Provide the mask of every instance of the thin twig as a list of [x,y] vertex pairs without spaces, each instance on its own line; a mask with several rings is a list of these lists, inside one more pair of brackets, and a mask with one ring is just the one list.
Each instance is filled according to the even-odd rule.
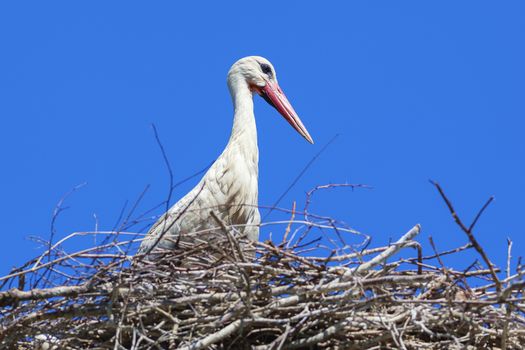
[[442,198],[445,202],[449,210],[455,221],[465,234],[466,234],[473,246],[480,255],[485,262],[487,266],[491,271],[492,277],[495,284],[498,292],[501,291],[501,284],[498,277],[495,272],[493,266],[484,250],[475,237],[470,229],[474,227],[477,222],[479,218],[487,207],[492,201],[494,197],[490,197],[489,199],[483,206],[479,211],[469,228],[465,226],[459,217],[454,208],[441,187],[438,183],[431,180],[430,182],[436,187]]

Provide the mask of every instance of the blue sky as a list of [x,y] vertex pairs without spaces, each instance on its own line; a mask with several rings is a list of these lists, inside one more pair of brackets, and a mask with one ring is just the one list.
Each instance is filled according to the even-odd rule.
[[[281,206],[290,207],[293,200],[304,201],[304,193],[316,185],[334,182],[362,183],[375,187],[371,190],[335,190],[318,193],[310,210],[332,216],[373,237],[372,246],[386,244],[420,222],[424,229],[419,239],[428,250],[428,235],[432,235],[440,250],[466,243],[466,237],[456,227],[429,179],[440,182],[467,223],[491,194],[497,198],[478,224],[476,235],[496,264],[505,262],[507,236],[514,240],[514,264],[525,248],[525,230],[522,219],[525,212],[525,64],[525,5],[519,1],[406,2],[321,2],[185,2],[55,2],[0,3],[0,160],[0,209],[3,243],[0,247],[0,270],[2,274],[42,251],[30,236],[49,237],[52,212],[59,199],[79,183],[89,183],[66,200],[69,208],[58,217],[56,238],[82,230],[112,229],[125,202],[134,202],[147,185],[151,185],[140,204],[140,210],[149,209],[167,197],[168,176],[150,125],[157,126],[177,181],[205,167],[221,153],[229,135],[232,118],[231,102],[224,79],[231,64],[245,55],[261,55],[270,59],[276,68],[280,84],[317,143],[312,146],[299,137],[274,110],[258,97],[255,104],[260,148],[260,205],[272,205],[303,167],[334,135],[341,134],[282,201]],[[467,266],[475,255],[444,259],[447,263]],[[174,198],[179,198],[195,184],[197,178],[175,189]]]

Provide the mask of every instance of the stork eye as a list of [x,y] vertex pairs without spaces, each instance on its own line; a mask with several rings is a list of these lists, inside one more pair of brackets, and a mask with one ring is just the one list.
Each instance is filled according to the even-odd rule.
[[262,72],[269,75],[270,76],[272,76],[272,70],[270,66],[269,65],[264,63],[260,63],[260,65]]

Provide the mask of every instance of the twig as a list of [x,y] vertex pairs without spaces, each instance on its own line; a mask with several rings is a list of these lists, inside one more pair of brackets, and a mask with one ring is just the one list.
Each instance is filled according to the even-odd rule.
[[296,202],[294,201],[292,205],[292,211],[289,223],[287,227],[286,228],[281,245],[283,245],[287,243],[288,236],[290,232],[292,224],[295,218]]
[[[243,320],[237,320],[227,326],[216,332],[202,339],[195,342],[188,346],[184,346],[179,348],[179,350],[196,350],[203,349],[212,345],[222,340],[230,335],[239,329],[243,323]],[[245,321],[249,323],[251,321]]]
[[513,242],[509,239],[511,238],[507,238],[507,260],[506,271],[506,275],[507,279],[509,278],[511,273],[511,269],[510,267],[511,263],[512,255],[511,256]]
[[449,210],[455,221],[462,230],[465,233],[476,250],[480,255],[487,265],[487,266],[491,271],[492,277],[495,284],[498,292],[501,291],[501,284],[498,277],[494,271],[493,265],[490,261],[484,250],[479,243],[473,234],[471,230],[473,228],[484,211],[492,201],[494,197],[490,197],[489,199],[483,206],[479,211],[469,228],[465,226],[459,217],[454,208],[441,187],[438,183],[431,180],[430,182],[436,187],[441,196],[445,202]]
[[379,265],[386,261],[390,257],[396,253],[406,245],[406,243],[413,239],[416,235],[420,234],[421,226],[417,224],[397,241],[388,248],[383,252],[369,261],[362,264],[357,267],[352,273],[360,273],[368,270],[375,266]]
[[4,292],[0,292],[0,306],[12,305],[19,301],[42,299],[45,299],[55,297],[59,297],[76,296],[89,290],[89,284],[84,284],[79,286],[61,286],[52,288],[42,289],[33,289],[29,291],[24,291],[17,289],[12,289]]

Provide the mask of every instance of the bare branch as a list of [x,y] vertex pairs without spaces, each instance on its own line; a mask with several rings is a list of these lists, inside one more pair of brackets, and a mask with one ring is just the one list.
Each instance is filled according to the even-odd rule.
[[471,230],[475,225],[482,214],[487,207],[492,201],[494,197],[490,197],[489,199],[480,210],[472,223],[468,229],[461,220],[440,185],[436,182],[430,181],[437,189],[441,196],[445,202],[451,214],[458,225],[467,236],[473,246],[480,255],[485,262],[487,266],[491,271],[492,277],[498,291],[502,290],[501,289],[501,283],[499,279],[494,270],[493,265],[482,247],[477,240],[473,234]]

